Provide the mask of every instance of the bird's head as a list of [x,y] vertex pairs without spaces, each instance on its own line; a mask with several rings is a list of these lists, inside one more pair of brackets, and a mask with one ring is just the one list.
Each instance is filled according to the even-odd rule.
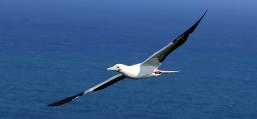
[[117,64],[111,67],[107,68],[107,70],[120,72],[123,68],[124,70],[124,68],[126,65],[121,64]]

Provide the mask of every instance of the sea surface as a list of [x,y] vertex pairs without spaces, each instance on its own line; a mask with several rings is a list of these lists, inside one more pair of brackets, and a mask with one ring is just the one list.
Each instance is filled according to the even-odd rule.
[[[256,0],[218,0],[214,1],[206,0],[196,0],[192,1],[184,0],[0,0],[0,119],[257,119],[257,29]],[[49,103],[77,93],[93,86],[116,74],[115,72],[106,71],[106,68],[118,63],[131,65],[142,61],[168,43],[192,25],[203,13],[207,8],[208,12],[199,26],[184,45],[170,54],[160,68],[166,70],[179,70],[180,72],[173,75],[166,75],[158,77],[135,81],[127,79],[98,92],[89,94],[63,106],[53,108],[47,107]]]

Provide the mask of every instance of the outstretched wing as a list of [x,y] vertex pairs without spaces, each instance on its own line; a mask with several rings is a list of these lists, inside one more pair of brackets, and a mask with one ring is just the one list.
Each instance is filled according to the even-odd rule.
[[189,36],[196,28],[205,15],[207,11],[207,9],[205,12],[198,21],[187,30],[178,37],[171,42],[163,48],[155,53],[144,61],[142,64],[143,65],[148,65],[156,67],[159,67],[161,64],[169,54],[177,48],[181,46],[188,38]]
[[55,102],[48,105],[49,106],[58,106],[72,101],[90,92],[97,91],[105,88],[125,78],[126,78],[126,76],[122,74],[118,74],[101,83],[85,91],[81,92],[77,94],[66,98]]

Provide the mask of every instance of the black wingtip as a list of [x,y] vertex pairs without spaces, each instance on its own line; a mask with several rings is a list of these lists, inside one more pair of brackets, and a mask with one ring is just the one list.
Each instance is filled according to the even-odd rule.
[[66,100],[62,100],[49,104],[48,106],[50,107],[59,106],[69,102],[73,100],[71,99],[64,99]]
[[196,23],[189,28],[186,32],[188,33],[192,33],[196,28],[201,21],[203,19],[206,14],[208,10],[207,8],[204,13]]
[[198,21],[201,21],[204,16],[205,16],[208,11],[208,9],[206,9],[204,13],[203,13],[201,17]]
[[57,101],[48,105],[50,107],[59,106],[67,103],[70,102],[78,97],[83,95],[85,93],[83,92],[80,93],[73,96],[68,97],[64,99]]
[[208,11],[208,9],[206,9],[204,13],[201,17],[199,21],[201,21]]
[[202,16],[203,16],[208,12],[208,8],[207,8]]
[[68,97],[68,98],[58,101],[55,102],[48,105],[50,107],[62,105],[66,103],[70,102],[76,97]]

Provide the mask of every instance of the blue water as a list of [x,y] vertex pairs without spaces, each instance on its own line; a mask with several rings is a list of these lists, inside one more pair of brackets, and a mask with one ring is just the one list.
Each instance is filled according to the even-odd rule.
[[[105,119],[109,118],[120,119],[257,119],[257,113],[257,38],[256,30],[257,28],[256,1],[252,0],[218,0],[214,1],[198,0],[190,1],[184,0],[67,0],[0,0],[0,88],[0,119]],[[83,97],[71,103],[55,108],[45,106],[51,102],[79,92],[96,84],[115,74],[104,69],[116,63],[132,64],[140,62],[169,42],[190,26],[199,18],[207,7],[209,11],[196,31],[192,34],[187,43],[170,55],[163,64],[162,69],[180,70],[179,74],[162,76],[138,81],[124,80],[104,90]]]

